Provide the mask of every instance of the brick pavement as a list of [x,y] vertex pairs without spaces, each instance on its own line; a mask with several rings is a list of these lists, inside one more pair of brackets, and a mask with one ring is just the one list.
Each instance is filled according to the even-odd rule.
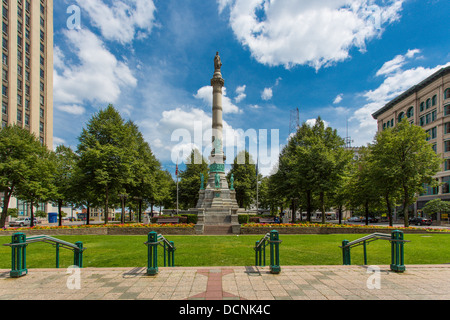
[[[363,266],[283,266],[280,274],[276,275],[270,274],[268,267],[220,267],[160,268],[157,276],[146,276],[146,268],[85,268],[80,270],[79,284],[80,288],[70,288],[77,284],[73,274],[67,273],[67,269],[30,269],[27,276],[16,279],[9,278],[9,270],[0,270],[0,300],[136,300],[437,300],[450,300],[450,265],[407,265],[405,273],[395,273],[390,271],[388,266],[380,266],[380,273],[367,273],[367,268]],[[369,289],[368,280],[370,285],[379,284],[379,288]]]

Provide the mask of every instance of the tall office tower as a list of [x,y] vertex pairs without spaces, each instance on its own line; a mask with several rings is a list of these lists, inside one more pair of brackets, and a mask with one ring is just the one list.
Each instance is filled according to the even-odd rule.
[[[16,124],[36,135],[41,143],[51,149],[53,148],[53,0],[2,0],[2,127],[9,125]],[[28,216],[30,211],[29,203],[13,198],[10,202],[10,208],[18,208],[20,216]],[[47,211],[48,204],[40,203],[37,209]]]
[[35,134],[43,144],[49,148],[53,148],[53,0],[2,0],[2,127],[15,123]]

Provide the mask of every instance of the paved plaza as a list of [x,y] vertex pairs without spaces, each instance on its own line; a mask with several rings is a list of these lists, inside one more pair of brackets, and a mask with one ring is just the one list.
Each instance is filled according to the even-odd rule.
[[220,267],[160,268],[157,276],[146,276],[146,268],[85,268],[76,270],[64,269],[29,269],[27,276],[15,279],[9,277],[9,270],[0,270],[0,300],[7,300],[148,300],[443,300],[450,300],[450,265],[407,265],[405,273],[394,273],[386,266],[371,268],[364,266],[283,266],[280,274],[271,274],[268,267]]

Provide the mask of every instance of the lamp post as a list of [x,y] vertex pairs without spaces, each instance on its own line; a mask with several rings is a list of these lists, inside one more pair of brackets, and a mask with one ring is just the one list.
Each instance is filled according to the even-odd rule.
[[128,196],[127,194],[119,194],[118,196],[120,197],[122,204],[121,222],[123,224],[124,224],[125,214],[125,201]]

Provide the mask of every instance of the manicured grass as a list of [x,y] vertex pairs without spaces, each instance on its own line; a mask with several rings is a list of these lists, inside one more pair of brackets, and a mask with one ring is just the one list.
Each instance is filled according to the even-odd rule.
[[[250,266],[255,264],[255,254],[253,248],[256,241],[260,240],[262,236],[239,235],[241,236],[166,236],[167,239],[174,242],[177,249],[175,253],[175,266]],[[57,238],[71,242],[82,241],[86,250],[83,258],[85,267],[145,267],[147,263],[147,248],[143,243],[148,240],[146,236],[57,236]],[[342,253],[339,247],[344,239],[352,241],[365,235],[351,234],[335,234],[333,235],[279,235],[282,242],[280,248],[280,260],[281,266],[294,265],[342,265]],[[405,264],[435,264],[450,263],[450,234],[433,234],[427,235],[405,234],[405,240],[412,241],[405,244]],[[55,268],[55,248],[49,244],[43,243],[32,243],[27,246],[27,268]],[[378,240],[367,245],[368,264],[383,265],[390,264],[390,242],[382,240]],[[11,248],[4,246],[0,246],[0,269],[11,269]],[[60,249],[60,267],[63,268],[73,264],[73,253],[65,249]],[[363,246],[352,248],[352,265],[363,264]],[[12,238],[2,236],[0,240],[0,244],[9,243]],[[159,247],[160,259],[159,266],[163,266],[162,253],[163,248]],[[267,264],[269,264],[269,248],[267,248]]]

